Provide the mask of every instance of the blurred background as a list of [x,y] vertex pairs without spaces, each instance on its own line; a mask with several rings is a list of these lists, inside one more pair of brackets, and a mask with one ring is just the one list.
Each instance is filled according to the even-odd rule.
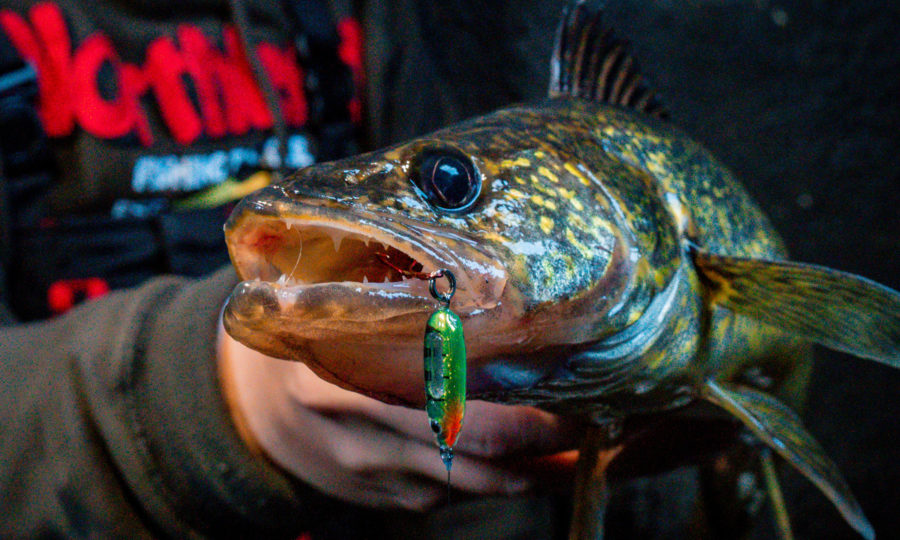
[[[660,92],[671,113],[671,121],[711,149],[742,180],[782,234],[794,259],[854,272],[900,290],[900,37],[900,4],[887,0],[852,2],[844,0],[668,0],[646,1],[610,0],[606,4],[608,23],[630,42],[646,77]],[[433,130],[453,120],[481,113],[517,101],[541,98],[545,93],[552,37],[562,2],[521,1],[501,4],[453,0],[425,4],[411,0],[367,7],[369,54],[370,103],[373,145],[381,145]],[[880,538],[900,538],[900,371],[819,348],[804,418],[807,426],[839,466]],[[783,485],[797,538],[857,538],[828,501],[804,478],[786,468]],[[756,537],[768,537],[772,531],[762,525]],[[647,511],[663,511],[663,500]],[[410,84],[419,91],[401,93]],[[418,24],[402,24],[413,17]]]

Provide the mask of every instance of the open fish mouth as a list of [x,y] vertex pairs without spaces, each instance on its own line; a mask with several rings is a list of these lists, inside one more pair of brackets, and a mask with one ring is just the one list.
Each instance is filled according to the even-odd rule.
[[[447,269],[455,275],[457,286],[453,301],[454,310],[464,316],[489,310],[498,304],[507,280],[506,273],[486,254],[480,252],[458,235],[442,236],[441,231],[426,224],[406,223],[371,214],[361,215],[311,202],[305,204],[292,201],[287,212],[257,212],[251,205],[238,206],[227,226],[226,238],[233,263],[243,281],[232,294],[225,314],[232,327],[236,323],[248,331],[289,332],[296,338],[321,338],[369,335],[370,339],[393,334],[418,334],[423,320],[436,306],[427,281],[406,276],[396,268],[417,272]],[[446,290],[447,282],[439,279],[438,290]],[[390,260],[391,265],[385,264],[378,256]]]

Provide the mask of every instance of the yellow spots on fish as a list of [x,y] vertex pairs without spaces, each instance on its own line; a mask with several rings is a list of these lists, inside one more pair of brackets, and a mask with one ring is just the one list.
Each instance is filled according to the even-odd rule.
[[575,278],[576,272],[576,268],[577,266],[575,260],[569,255],[562,255],[561,258],[564,262],[565,274],[565,278],[568,282]]
[[527,182],[522,177],[516,176],[515,175],[514,180],[515,182],[521,185],[526,185]]
[[534,174],[530,175],[530,177],[533,188],[549,197],[554,198],[558,195],[554,190],[547,186],[541,181],[539,177]]
[[395,148],[388,151],[383,154],[383,156],[386,160],[393,161],[399,160],[401,157],[401,153],[400,148]]
[[720,228],[723,232],[728,230],[733,226],[730,220],[730,216],[724,213],[718,212],[716,217]]
[[577,230],[587,232],[592,232],[588,227],[586,222],[580,215],[573,213],[568,213],[568,223],[576,228]]
[[494,231],[486,231],[481,235],[484,239],[497,244],[505,244],[510,243],[510,239]]
[[487,160],[483,160],[479,162],[479,169],[485,174],[489,176],[499,176],[500,168],[495,161]]
[[539,225],[544,234],[549,235],[552,231],[556,223],[550,217],[546,216],[541,216],[539,220]]
[[594,255],[593,251],[576,237],[574,230],[566,226],[565,232],[565,236],[568,242],[579,251],[582,256],[587,259],[593,259]]
[[669,277],[669,273],[665,271],[658,270],[653,273],[654,282],[658,288],[663,289],[667,284],[667,277]]
[[637,156],[634,152],[632,148],[623,148],[620,153],[620,156],[623,161],[632,165],[639,165],[640,161]]
[[507,190],[508,196],[514,199],[521,200],[528,198],[526,194],[519,190],[514,188]]
[[638,137],[647,143],[656,146],[663,144],[664,141],[658,136],[653,134],[647,133],[642,134],[636,134]]
[[500,162],[499,166],[506,169],[514,167],[527,167],[531,166],[531,162],[526,158],[520,157],[514,160],[507,159]]
[[564,169],[572,175],[576,177],[582,184],[586,186],[590,186],[591,182],[583,172],[579,170],[576,166],[569,162],[564,163]]
[[659,151],[651,151],[647,153],[647,159],[653,163],[663,164],[668,161],[667,156],[663,152]]
[[560,186],[557,190],[559,194],[562,198],[567,199],[570,204],[578,211],[583,211],[584,207],[583,203],[578,198],[575,190],[570,190]]
[[662,152],[658,151],[649,151],[646,155],[645,165],[648,171],[655,176],[660,177],[665,177],[670,175],[670,169],[667,156]]
[[534,156],[539,159],[543,159],[546,157],[546,153],[540,150],[534,152]]
[[571,282],[576,276],[579,263],[570,255],[562,253],[554,253],[541,261],[542,278],[541,280],[547,290],[551,290],[559,286]]
[[537,173],[546,178],[550,181],[554,183],[559,183],[559,179],[557,175],[544,166],[539,167]]
[[552,262],[549,258],[545,258],[542,262],[543,274],[543,279],[545,286],[550,287],[555,279],[556,273],[553,267]]
[[531,202],[537,205],[548,209],[555,212],[558,208],[556,204],[553,200],[548,199],[541,195],[536,194],[531,196]]
[[627,324],[629,325],[633,324],[638,321],[642,315],[642,311],[635,309],[630,312],[628,318]]
[[605,220],[598,216],[592,216],[591,220],[591,224],[593,228],[598,229],[602,228],[605,229],[609,229],[609,225]]

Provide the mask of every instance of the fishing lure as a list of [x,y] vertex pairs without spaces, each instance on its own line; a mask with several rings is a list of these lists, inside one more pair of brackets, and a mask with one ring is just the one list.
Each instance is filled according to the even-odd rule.
[[[456,291],[456,278],[448,269],[441,269],[428,273],[401,268],[392,263],[387,253],[376,253],[376,257],[383,263],[405,276],[429,281],[429,292],[434,299],[442,303],[430,316],[426,324],[424,339],[424,372],[426,399],[426,411],[440,451],[440,456],[448,471],[448,486],[453,457],[453,448],[460,433],[465,412],[466,388],[466,353],[462,322],[459,316],[450,309],[450,303]],[[445,294],[438,291],[437,282],[441,277],[448,279],[449,289]]]
[[[456,288],[456,283],[453,274],[447,270],[439,270],[440,276],[431,278],[429,289],[432,296],[444,304],[432,313],[427,322],[424,339],[424,370],[426,397],[426,410],[432,430],[435,434],[441,457],[449,473],[452,465],[453,447],[459,435],[465,411],[466,387],[466,354],[462,322],[458,315],[450,310],[449,305]],[[446,277],[450,285],[450,292],[442,294],[437,291],[436,283],[439,277]]]

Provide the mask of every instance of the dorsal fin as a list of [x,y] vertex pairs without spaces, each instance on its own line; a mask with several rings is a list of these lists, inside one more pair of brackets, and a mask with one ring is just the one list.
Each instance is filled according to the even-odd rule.
[[555,49],[551,60],[550,97],[568,96],[628,107],[659,118],[668,118],[668,112],[659,101],[655,91],[645,84],[626,42],[615,37],[612,30],[603,25],[602,8],[589,6],[585,0],[579,0],[566,7],[556,35]]

